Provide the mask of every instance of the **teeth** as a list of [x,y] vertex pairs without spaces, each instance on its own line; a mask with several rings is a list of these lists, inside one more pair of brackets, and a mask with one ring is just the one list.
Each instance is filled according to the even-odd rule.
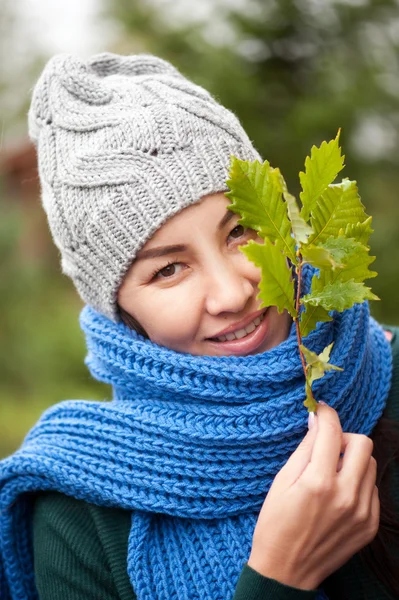
[[214,340],[220,342],[231,341],[235,339],[241,339],[250,333],[252,333],[261,322],[264,317],[264,313],[258,317],[252,322],[244,328],[231,333],[214,338]]
[[241,329],[235,332],[234,332],[236,339],[240,339],[246,336],[247,334],[246,330],[245,329]]
[[255,330],[256,329],[256,325],[255,322],[253,322],[245,328],[246,333],[248,334]]

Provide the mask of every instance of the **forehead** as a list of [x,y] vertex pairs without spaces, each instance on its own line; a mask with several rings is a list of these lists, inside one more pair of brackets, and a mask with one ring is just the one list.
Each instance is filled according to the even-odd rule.
[[[166,221],[153,235],[147,243],[143,246],[142,251],[151,247],[162,243],[174,235],[186,233],[191,229],[196,226],[208,225],[214,223],[219,222],[226,212],[226,208],[230,202],[223,192],[214,194],[203,197],[200,201],[184,209]],[[138,254],[139,257],[141,250]]]

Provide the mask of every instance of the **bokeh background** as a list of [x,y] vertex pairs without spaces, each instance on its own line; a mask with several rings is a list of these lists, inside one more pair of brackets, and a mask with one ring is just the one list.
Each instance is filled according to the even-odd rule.
[[171,61],[187,76],[211,91],[219,100],[236,113],[263,156],[283,172],[293,192],[298,193],[298,173],[312,144],[335,137],[339,127],[346,160],[344,175],[357,180],[365,207],[374,218],[372,248],[379,277],[372,281],[374,290],[383,300],[372,305],[372,313],[384,323],[399,324],[399,0],[159,0],[69,0],[63,3],[52,0],[0,0],[0,458],[14,450],[45,407],[66,398],[109,399],[110,389],[92,381],[84,364],[85,344],[77,322],[81,304],[69,280],[60,273],[58,254],[51,241],[40,200],[35,153],[27,138],[26,115],[33,85],[47,59],[56,52],[71,52],[85,56],[106,50],[124,53],[151,52]]

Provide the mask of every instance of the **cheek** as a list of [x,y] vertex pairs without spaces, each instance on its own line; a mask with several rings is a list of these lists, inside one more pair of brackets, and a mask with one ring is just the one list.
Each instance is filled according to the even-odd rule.
[[286,340],[289,334],[292,322],[290,315],[285,311],[282,313],[278,313],[277,308],[272,306],[271,310],[273,314],[271,321],[271,325],[270,330],[275,342],[275,346]]
[[199,301],[195,297],[192,290],[182,289],[178,287],[167,290],[157,290],[140,299],[140,304],[136,307],[135,316],[147,333],[151,341],[171,349],[184,351],[189,343],[193,340],[198,330],[201,316]]
[[237,260],[237,269],[239,269],[242,275],[255,284],[259,284],[261,279],[261,269],[258,267],[251,261],[240,251]]

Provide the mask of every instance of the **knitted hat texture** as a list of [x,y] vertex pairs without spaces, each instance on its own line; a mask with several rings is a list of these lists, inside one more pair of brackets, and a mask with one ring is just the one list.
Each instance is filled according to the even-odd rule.
[[118,320],[116,302],[118,289],[130,265],[140,249],[166,220],[208,194],[227,190],[226,182],[231,155],[247,160],[261,159],[234,114],[216,102],[207,91],[183,77],[170,63],[151,55],[120,56],[109,53],[102,53],[85,60],[69,55],[57,55],[48,62],[34,90],[29,115],[29,133],[37,148],[43,203],[54,240],[61,253],[63,272],[72,278],[81,297],[86,303],[114,321]]

